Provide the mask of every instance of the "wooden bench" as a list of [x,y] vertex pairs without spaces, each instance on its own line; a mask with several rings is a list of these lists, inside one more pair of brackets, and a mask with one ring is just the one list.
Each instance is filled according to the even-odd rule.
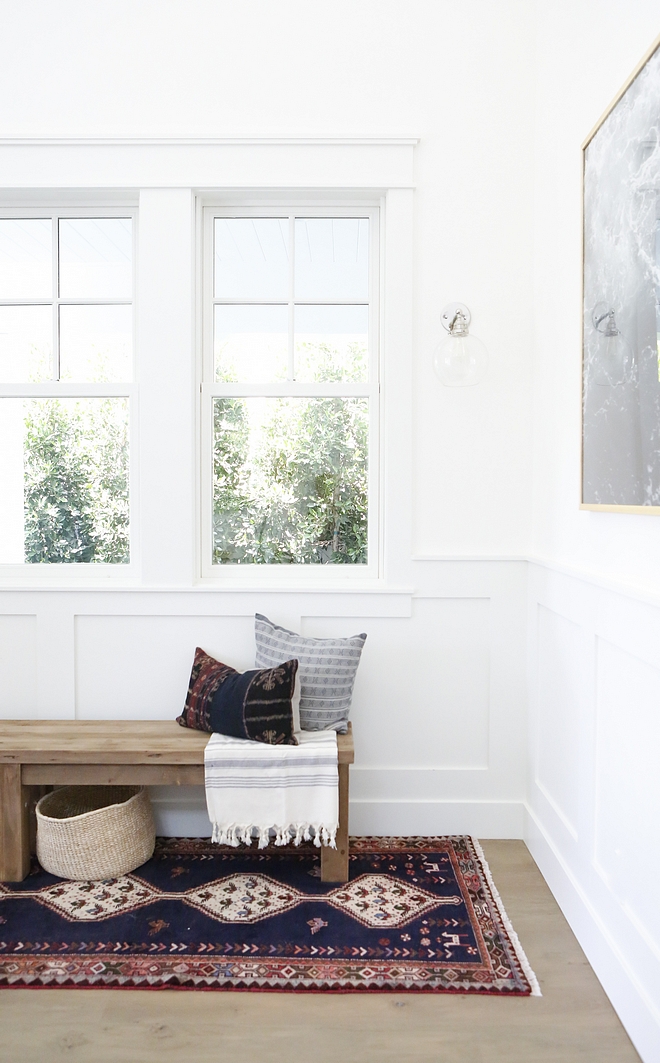
[[[204,785],[204,750],[209,736],[205,733],[182,728],[175,721],[0,721],[0,881],[21,882],[29,871],[35,836],[34,807],[45,788],[61,784],[156,785]],[[338,736],[339,804],[339,826],[335,848],[321,847],[321,877],[323,882],[345,882],[348,878],[348,818],[349,766],[355,759],[350,723],[348,734]]]

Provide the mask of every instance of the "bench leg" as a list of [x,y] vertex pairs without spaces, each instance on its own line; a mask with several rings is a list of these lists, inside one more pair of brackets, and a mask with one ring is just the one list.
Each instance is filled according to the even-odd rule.
[[37,850],[36,845],[37,824],[36,813],[36,806],[40,798],[51,792],[55,788],[51,785],[23,785],[24,798],[27,790],[28,804],[29,830],[29,850],[32,855],[36,855]]
[[29,812],[30,788],[21,784],[21,764],[1,764],[0,769],[0,881],[15,882],[22,881],[30,870],[30,845]]
[[349,872],[349,833],[348,829],[349,807],[349,764],[339,764],[338,768],[339,776],[339,824],[336,837],[336,849],[329,847],[323,846],[321,850],[321,882],[348,882]]

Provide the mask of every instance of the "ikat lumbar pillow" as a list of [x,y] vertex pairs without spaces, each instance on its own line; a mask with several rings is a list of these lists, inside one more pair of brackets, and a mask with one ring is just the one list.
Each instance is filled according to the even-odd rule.
[[298,745],[295,731],[301,729],[297,713],[300,696],[297,659],[290,659],[273,667],[251,670],[241,673],[197,648],[195,654],[185,706],[177,721],[181,726],[269,744]]
[[301,695],[300,702],[300,722],[303,730],[320,730],[333,729],[341,733],[346,733],[355,678],[362,651],[367,635],[363,633],[346,638],[333,638],[323,639],[303,636],[275,624],[262,614],[255,614],[256,667],[273,667],[290,658],[295,657],[299,663]]

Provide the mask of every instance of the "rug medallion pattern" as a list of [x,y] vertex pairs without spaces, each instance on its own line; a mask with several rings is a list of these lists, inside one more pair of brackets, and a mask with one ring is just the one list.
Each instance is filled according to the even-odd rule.
[[225,848],[203,839],[159,839],[153,859],[132,874],[105,882],[67,882],[48,875],[36,863],[24,883],[0,885],[0,987],[94,987],[349,991],[444,991],[514,995],[536,993],[536,981],[496,896],[479,850],[471,838],[359,838],[351,839],[350,881],[342,886],[320,883],[320,854],[311,846],[283,849]]

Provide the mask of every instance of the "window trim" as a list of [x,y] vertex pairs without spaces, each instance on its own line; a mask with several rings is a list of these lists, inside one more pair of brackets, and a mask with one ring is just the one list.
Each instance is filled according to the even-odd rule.
[[[201,583],[212,585],[242,585],[249,587],[266,583],[278,587],[305,586],[314,583],[333,588],[341,583],[374,582],[383,577],[382,451],[381,447],[382,305],[382,252],[383,202],[380,196],[352,200],[322,195],[315,197],[300,193],[281,198],[207,197],[199,200],[198,317],[201,348],[199,363],[199,427],[198,570]],[[213,542],[212,519],[212,409],[214,396],[361,396],[369,399],[368,560],[366,565],[298,564],[267,565],[253,564],[214,565],[211,560]],[[222,217],[368,217],[370,222],[369,305],[369,381],[356,383],[279,382],[267,385],[214,383],[213,318],[213,220]]]
[[[112,201],[91,199],[88,194],[81,193],[79,203],[73,202],[70,194],[58,199],[47,197],[41,203],[31,198],[23,207],[14,199],[10,205],[0,207],[0,219],[50,219],[53,227],[53,287],[50,299],[23,300],[19,299],[1,300],[0,305],[46,305],[53,308],[53,367],[59,363],[59,306],[64,305],[126,305],[130,302],[132,309],[132,374],[129,382],[98,383],[70,382],[53,379],[36,383],[22,382],[14,383],[0,382],[0,398],[83,398],[124,397],[129,402],[129,562],[125,564],[95,563],[0,563],[0,577],[5,585],[19,583],[74,584],[136,582],[140,571],[139,466],[138,428],[139,424],[139,391],[137,367],[138,257],[138,208],[133,201]],[[58,220],[70,218],[113,218],[132,218],[132,287],[130,299],[64,298],[60,296],[57,271],[59,248]]]

